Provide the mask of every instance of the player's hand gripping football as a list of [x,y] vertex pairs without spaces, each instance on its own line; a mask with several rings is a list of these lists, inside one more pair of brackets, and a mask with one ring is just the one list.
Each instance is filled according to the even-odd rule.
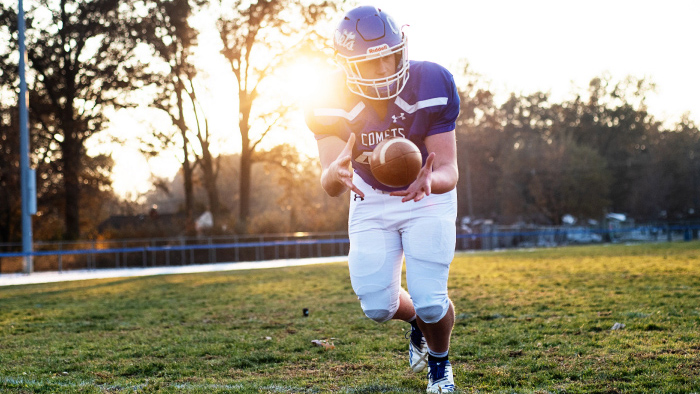
[[343,185],[364,199],[364,194],[353,182],[353,171],[351,161],[351,157],[356,138],[354,133],[351,133],[345,146],[338,156],[338,158],[331,163],[328,169],[328,171],[335,181]]
[[431,194],[432,170],[435,153],[433,152],[427,157],[425,165],[421,169],[415,181],[410,184],[407,189],[390,193],[393,196],[402,196],[402,202],[407,202],[412,200],[416,202]]

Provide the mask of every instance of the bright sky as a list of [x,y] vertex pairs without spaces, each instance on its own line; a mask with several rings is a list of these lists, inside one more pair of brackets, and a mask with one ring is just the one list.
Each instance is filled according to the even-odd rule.
[[[657,85],[657,93],[647,99],[650,111],[659,119],[673,122],[689,111],[693,120],[700,121],[700,51],[697,44],[700,39],[700,0],[596,0],[578,1],[546,0],[434,0],[428,1],[376,0],[372,4],[384,9],[400,24],[408,24],[409,58],[435,61],[454,71],[460,58],[468,61],[472,70],[491,82],[491,87],[502,100],[510,92],[527,94],[536,91],[550,91],[554,101],[568,98],[572,89],[584,89],[593,77],[609,74],[616,80],[631,76],[648,78]],[[141,118],[130,115],[115,115],[110,132],[127,138],[127,145],[112,152],[116,162],[114,187],[119,194],[143,192],[148,189],[151,171],[161,176],[172,177],[178,168],[175,159],[165,157],[148,163],[136,153],[133,135],[147,131],[145,124],[150,115]],[[240,150],[233,96],[234,84],[227,67],[218,57],[218,40],[215,31],[199,41],[208,43],[201,55],[209,67],[210,80],[202,83],[211,96],[209,114],[213,128],[219,130],[221,152],[235,152]],[[315,145],[310,134],[299,121],[299,130],[278,134],[277,141],[297,141],[302,150],[313,153]],[[296,86],[308,75],[289,79]]]
[[437,61],[449,67],[457,57],[468,60],[473,70],[492,81],[494,89],[515,92],[551,91],[554,97],[566,97],[571,90],[572,81],[579,87],[585,87],[592,78],[606,72],[619,79],[628,75],[651,78],[657,85],[657,96],[648,98],[651,112],[661,118],[677,118],[684,112],[691,111],[694,119],[700,119],[700,100],[696,98],[700,87],[700,1],[686,0],[653,1],[647,0],[589,0],[585,1],[531,0],[454,1],[434,0],[425,3],[431,6],[402,6],[401,0],[376,0],[375,5],[383,6],[401,23],[410,25],[410,57]]

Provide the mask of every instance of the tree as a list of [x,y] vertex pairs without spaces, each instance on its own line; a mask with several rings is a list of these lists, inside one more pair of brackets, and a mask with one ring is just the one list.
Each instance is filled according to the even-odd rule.
[[685,115],[672,129],[660,133],[658,145],[654,149],[653,167],[658,176],[650,187],[662,198],[654,201],[655,205],[650,213],[657,217],[661,216],[674,220],[685,219],[698,216],[700,208],[700,128]]
[[502,171],[499,182],[501,214],[510,221],[519,220],[559,224],[564,214],[593,218],[601,217],[608,205],[609,183],[604,160],[592,148],[581,146],[566,135],[560,121],[562,105],[550,105],[548,95],[539,92],[526,96],[512,96],[501,107],[501,114],[505,119],[502,136],[503,140],[500,165]]
[[[29,6],[26,12],[27,20],[27,51],[28,65],[31,70],[30,88],[34,95],[29,99],[30,111],[48,121],[40,129],[51,142],[47,147],[51,152],[51,160],[56,161],[63,191],[64,219],[65,229],[62,237],[69,239],[79,238],[80,232],[80,216],[82,177],[86,154],[84,145],[87,139],[104,128],[107,121],[103,115],[105,107],[128,105],[122,98],[127,90],[141,86],[139,79],[143,68],[134,57],[134,52],[143,27],[139,22],[138,10],[144,8],[133,2],[114,0],[94,0],[90,1],[62,0],[58,2],[44,0]],[[0,20],[17,30],[16,12],[0,3]],[[10,46],[16,51],[17,43],[14,36]]]
[[339,231],[347,228],[347,214],[349,207],[349,199],[340,200],[328,197],[319,182],[320,168],[317,161],[305,156],[294,147],[287,144],[281,144],[269,150],[256,153],[256,161],[265,165],[266,172],[272,175],[281,191],[276,203],[278,209],[273,211],[274,223],[270,226],[271,232],[322,231]]
[[[33,221],[33,231],[35,238],[42,240],[56,240],[62,238],[64,231],[63,223],[65,192],[61,185],[59,173],[60,162],[52,160],[52,150],[48,148],[52,141],[43,138],[42,121],[34,121],[30,130],[31,144],[34,148],[31,160],[37,173],[37,210],[36,217]],[[2,104],[0,99],[0,185],[0,242],[18,242],[21,238],[21,213],[19,153],[19,131],[18,108]],[[115,203],[116,198],[112,192],[110,175],[113,164],[111,157],[103,155],[92,157],[85,155],[83,159],[81,177],[81,190],[84,194],[80,208],[81,212],[81,227],[86,235],[93,235],[99,221],[105,218],[110,205]],[[40,119],[36,113],[32,111],[33,119]],[[41,102],[35,102],[34,107],[41,107]]]
[[503,128],[498,117],[497,107],[494,101],[494,96],[488,85],[479,74],[475,73],[470,69],[468,64],[464,64],[462,71],[457,77],[461,77],[466,81],[459,85],[460,103],[460,111],[456,127],[457,149],[458,154],[457,158],[460,177],[457,187],[458,191],[458,216],[469,216],[473,218],[485,218],[495,216],[498,209],[497,190],[497,181],[500,176],[500,168],[494,156],[499,151],[498,147]]
[[550,143],[540,142],[540,149],[516,149],[504,165],[505,169],[502,181],[504,195],[501,200],[504,215],[537,221],[543,217],[547,223],[560,225],[563,215],[568,214],[582,218],[598,219],[602,217],[609,203],[610,176],[606,168],[605,160],[591,148],[579,146],[572,141]]
[[[196,76],[197,71],[191,60],[193,47],[197,45],[198,32],[190,25],[189,21],[194,9],[202,6],[203,1],[175,0],[152,0],[147,21],[151,27],[143,38],[153,49],[157,57],[165,62],[166,70],[151,77],[158,90],[153,100],[152,106],[165,112],[169,117],[176,130],[172,132],[157,129],[154,134],[160,146],[150,145],[144,151],[150,155],[157,155],[168,146],[179,145],[182,150],[182,168],[185,196],[185,204],[184,208],[188,230],[193,231],[193,218],[194,196],[193,176],[196,163],[192,147],[191,129],[186,119],[186,115],[191,109],[197,114],[196,101],[193,80]],[[202,138],[202,130],[198,122],[197,133],[205,160],[204,168],[211,169],[211,163],[207,137]],[[215,185],[211,187],[211,178],[204,177],[210,193],[211,211],[218,211],[218,198]],[[209,175],[211,171],[204,173]]]
[[20,221],[21,215],[19,153],[19,127],[18,116],[13,114],[17,114],[18,110],[15,106],[6,105],[0,99],[0,243],[5,243],[21,240],[21,225]]
[[460,212],[483,218],[492,218],[504,223],[510,223],[522,220],[545,223],[560,223],[562,216],[567,213],[584,217],[599,218],[609,204],[609,178],[604,159],[593,149],[576,143],[567,132],[569,111],[565,110],[566,104],[550,104],[548,95],[541,92],[519,97],[513,93],[499,108],[494,104],[493,95],[474,74],[460,93],[462,110],[457,125],[460,173],[464,175],[467,168],[469,172],[473,199],[473,212],[464,210],[463,175],[460,180]]
[[592,147],[606,160],[609,171],[613,177],[610,199],[612,212],[624,212],[630,207],[633,184],[644,175],[650,138],[659,132],[661,125],[647,111],[645,101],[648,94],[654,91],[655,85],[643,79],[628,77],[620,81],[614,81],[608,76],[600,76],[592,79],[589,85],[588,101],[584,103],[579,97],[567,108],[574,113],[568,117],[573,120],[567,132],[577,144]]
[[[222,53],[227,60],[236,78],[238,96],[237,121],[241,138],[240,192],[239,219],[239,229],[245,228],[250,210],[250,202],[251,170],[254,159],[253,153],[278,120],[285,115],[287,108],[281,108],[265,113],[252,111],[260,95],[260,84],[275,73],[297,50],[301,50],[309,38],[313,36],[313,26],[326,17],[329,11],[335,10],[337,4],[327,1],[313,3],[288,0],[262,0],[254,2],[236,0],[229,3],[222,0],[222,12],[217,24],[224,47]],[[268,120],[256,128],[252,125],[254,117]]]

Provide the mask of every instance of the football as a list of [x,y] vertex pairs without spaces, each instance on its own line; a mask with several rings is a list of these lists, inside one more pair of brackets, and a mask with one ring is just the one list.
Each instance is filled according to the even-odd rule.
[[419,148],[411,141],[402,137],[392,137],[382,140],[374,149],[370,161],[371,172],[378,181],[387,186],[394,187],[403,187],[412,183],[417,177],[422,167],[422,157]]

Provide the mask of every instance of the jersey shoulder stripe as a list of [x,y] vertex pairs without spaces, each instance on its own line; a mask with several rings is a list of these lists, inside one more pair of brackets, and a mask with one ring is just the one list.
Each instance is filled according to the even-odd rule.
[[397,97],[395,102],[398,107],[410,114],[414,113],[418,110],[429,107],[445,105],[449,102],[447,97],[438,97],[419,101],[414,104],[409,104],[400,97]]
[[353,121],[361,112],[365,108],[365,104],[362,102],[358,102],[352,110],[346,111],[342,109],[338,108],[316,108],[313,110],[314,116],[323,117],[339,117],[344,118],[349,121]]

